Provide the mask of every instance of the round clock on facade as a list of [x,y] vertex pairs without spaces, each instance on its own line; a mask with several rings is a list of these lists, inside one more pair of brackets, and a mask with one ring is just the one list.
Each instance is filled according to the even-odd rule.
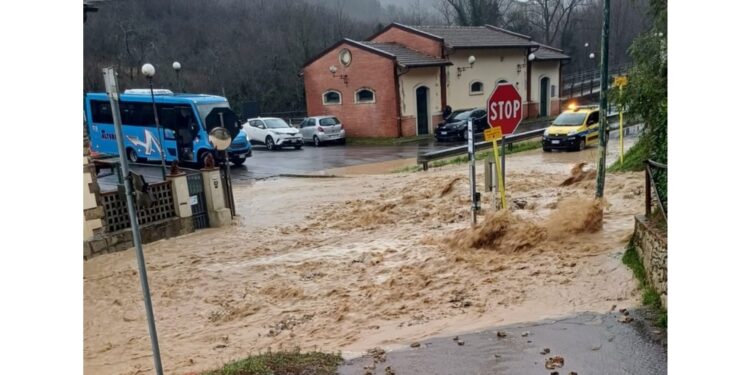
[[347,66],[349,66],[351,62],[352,58],[351,53],[348,49],[342,49],[339,53],[339,59],[342,65]]

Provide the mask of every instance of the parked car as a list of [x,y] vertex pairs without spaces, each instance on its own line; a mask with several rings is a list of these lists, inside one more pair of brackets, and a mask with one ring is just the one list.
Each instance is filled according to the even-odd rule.
[[598,136],[599,124],[599,113],[598,106],[592,107],[573,107],[562,112],[543,133],[542,145],[543,151],[547,152],[553,149],[584,150],[588,142],[595,142]]
[[301,149],[303,144],[302,137],[299,130],[290,126],[283,119],[271,117],[260,117],[258,118],[250,119],[242,125],[243,129],[247,134],[249,142],[264,144],[268,150],[273,150],[287,146],[292,146],[296,149]]
[[248,137],[245,131],[241,129],[236,137],[235,137],[227,150],[228,155],[231,162],[235,165],[240,165],[245,162],[247,157],[252,157],[252,147],[249,141],[248,142]]
[[345,144],[345,131],[340,121],[335,116],[312,116],[304,119],[300,125],[300,130],[304,142],[312,142],[316,148],[317,147],[326,142],[337,142],[341,144]]
[[468,120],[473,118],[474,134],[482,133],[488,127],[486,110],[483,108],[474,108],[472,109],[459,109],[451,113],[445,121],[440,123],[435,132],[435,136],[438,141],[444,141],[457,139],[464,140],[468,140]]

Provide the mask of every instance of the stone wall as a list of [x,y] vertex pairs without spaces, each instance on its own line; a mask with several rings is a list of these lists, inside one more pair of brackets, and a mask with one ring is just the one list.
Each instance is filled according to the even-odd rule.
[[[111,233],[101,233],[83,242],[84,259],[87,260],[95,256],[113,252],[125,250],[134,246],[132,239],[132,230],[129,228],[123,230]],[[190,233],[194,231],[193,222],[192,217],[176,217],[159,222],[141,226],[141,239],[143,244]]]
[[634,241],[635,247],[646,271],[649,282],[654,289],[659,293],[662,306],[667,310],[667,233],[657,227],[644,216],[635,216],[635,222]]

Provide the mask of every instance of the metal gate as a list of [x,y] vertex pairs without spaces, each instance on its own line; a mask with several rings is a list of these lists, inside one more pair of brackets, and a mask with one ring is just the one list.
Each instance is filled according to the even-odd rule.
[[191,207],[194,229],[201,229],[209,227],[209,223],[202,174],[198,171],[194,171],[183,169],[187,174],[187,180],[189,196],[189,202]]

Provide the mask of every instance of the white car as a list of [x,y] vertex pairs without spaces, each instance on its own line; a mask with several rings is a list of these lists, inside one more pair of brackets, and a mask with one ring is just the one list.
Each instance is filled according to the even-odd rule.
[[307,142],[311,142],[317,147],[326,142],[338,142],[344,145],[345,141],[345,131],[340,121],[335,116],[315,116],[304,119],[300,126],[301,133],[304,141]]
[[250,119],[241,126],[247,135],[249,142],[265,144],[268,150],[272,150],[287,146],[292,146],[296,149],[301,149],[303,142],[302,136],[299,130],[292,127],[283,120],[279,118],[267,117],[261,117]]

